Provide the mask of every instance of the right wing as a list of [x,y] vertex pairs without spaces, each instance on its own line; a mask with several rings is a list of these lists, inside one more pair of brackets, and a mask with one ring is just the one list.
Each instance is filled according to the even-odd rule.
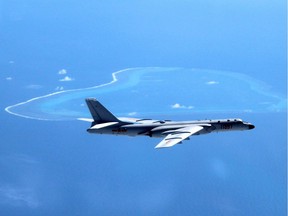
[[190,136],[202,130],[203,128],[202,126],[198,125],[192,125],[194,126],[189,126],[185,127],[175,130],[168,131],[165,133],[170,133],[154,148],[162,148],[171,147],[177,144],[186,139]]

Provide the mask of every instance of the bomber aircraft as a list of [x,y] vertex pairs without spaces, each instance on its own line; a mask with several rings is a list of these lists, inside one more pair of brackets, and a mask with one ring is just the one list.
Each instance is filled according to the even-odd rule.
[[189,137],[193,135],[200,135],[213,132],[236,131],[249,130],[255,128],[253,124],[245,122],[238,118],[228,119],[201,120],[191,121],[181,121],[161,120],[126,118],[117,118],[98,101],[94,98],[87,98],[86,102],[93,119],[79,118],[81,120],[92,122],[91,126],[87,130],[89,133],[102,134],[123,135],[136,136],[140,135],[152,137],[165,137],[155,148],[160,148],[171,147],[182,142],[184,140],[189,140]]

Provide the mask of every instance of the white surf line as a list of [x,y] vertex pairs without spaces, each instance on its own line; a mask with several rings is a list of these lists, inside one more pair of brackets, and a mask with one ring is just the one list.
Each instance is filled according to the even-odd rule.
[[[23,105],[28,103],[39,99],[48,97],[59,94],[63,93],[76,91],[83,90],[87,90],[95,88],[98,88],[110,85],[118,81],[117,76],[117,74],[119,74],[123,72],[135,69],[139,69],[137,68],[128,68],[126,69],[125,69],[118,71],[112,73],[112,81],[108,83],[100,84],[101,85],[86,88],[82,88],[69,90],[60,91],[48,94],[43,96],[39,96],[28,100],[23,102],[18,103],[14,105],[9,106],[5,108],[5,111],[8,112],[8,113],[16,116],[25,118],[30,119],[42,120],[51,121],[56,121],[54,120],[42,118],[39,118],[23,115],[16,113],[12,112],[10,109],[15,107]],[[140,66],[139,68],[141,68]]]

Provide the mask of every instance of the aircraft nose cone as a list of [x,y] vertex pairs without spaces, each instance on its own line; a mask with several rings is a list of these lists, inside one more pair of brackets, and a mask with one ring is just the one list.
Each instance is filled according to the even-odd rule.
[[250,124],[249,125],[249,130],[256,128],[255,127],[254,125]]

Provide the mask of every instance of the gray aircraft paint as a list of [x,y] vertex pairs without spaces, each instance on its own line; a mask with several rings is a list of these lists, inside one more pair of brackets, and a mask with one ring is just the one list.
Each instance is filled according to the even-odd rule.
[[[200,135],[215,132],[240,131],[253,129],[255,126],[238,118],[230,119],[217,119],[209,120],[187,121],[154,120],[150,119],[120,118],[115,117],[112,113],[105,108],[100,102],[93,98],[87,98],[86,103],[93,118],[91,126],[87,130],[89,133],[102,134],[137,136],[162,137],[166,137],[155,148],[171,147],[179,143],[193,135]],[[81,119],[84,120],[88,119]]]

